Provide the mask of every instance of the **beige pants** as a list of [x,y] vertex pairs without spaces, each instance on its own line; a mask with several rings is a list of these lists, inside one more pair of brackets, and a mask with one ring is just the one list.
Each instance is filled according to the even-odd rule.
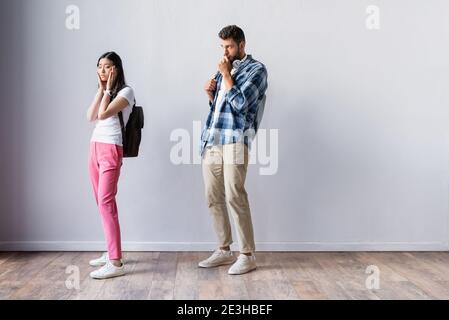
[[248,148],[242,143],[230,144],[207,147],[204,154],[202,167],[207,201],[213,220],[214,228],[218,236],[220,247],[225,247],[233,244],[231,230],[227,205],[233,215],[240,244],[240,253],[251,253],[255,251],[254,235],[250,209],[248,199],[247,193],[244,186],[248,167]]

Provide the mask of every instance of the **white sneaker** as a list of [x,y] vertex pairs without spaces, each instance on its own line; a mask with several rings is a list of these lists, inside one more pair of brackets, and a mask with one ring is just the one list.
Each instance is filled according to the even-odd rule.
[[238,275],[242,274],[247,273],[257,268],[254,255],[250,256],[244,255],[245,254],[240,254],[237,260],[231,267],[228,272],[228,274],[233,275]]
[[102,267],[101,268],[90,273],[90,276],[95,279],[106,279],[114,277],[123,276],[125,273],[125,268],[123,263],[122,262],[122,266],[118,267],[114,266],[110,261],[106,261],[108,262]]
[[219,249],[217,249],[210,257],[203,261],[199,262],[198,266],[204,268],[208,268],[231,264],[235,262],[236,260],[235,256],[233,255],[232,251],[228,251]]
[[[108,253],[106,252],[104,253],[103,253],[101,257],[96,259],[90,260],[89,265],[93,267],[100,267],[105,265],[109,260]],[[124,261],[124,260],[122,259],[120,260],[123,265]]]

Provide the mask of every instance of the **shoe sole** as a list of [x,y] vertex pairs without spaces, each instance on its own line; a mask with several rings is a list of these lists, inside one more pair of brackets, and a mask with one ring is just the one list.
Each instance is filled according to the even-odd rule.
[[91,278],[95,280],[104,280],[118,277],[126,275],[126,273],[122,273],[124,274],[120,274],[106,277],[94,277],[90,275]]
[[245,272],[239,273],[232,273],[228,272],[229,275],[242,275],[253,271],[257,269],[257,266]]
[[198,267],[203,268],[213,268],[221,266],[233,264],[238,259],[234,259],[236,260],[231,261],[218,264],[215,265],[203,266],[199,264],[198,263]]

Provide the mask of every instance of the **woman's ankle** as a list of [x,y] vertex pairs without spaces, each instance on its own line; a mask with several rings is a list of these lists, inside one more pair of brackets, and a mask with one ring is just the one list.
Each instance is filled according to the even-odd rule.
[[117,267],[121,267],[122,265],[122,264],[121,260],[111,259],[110,261],[113,265]]

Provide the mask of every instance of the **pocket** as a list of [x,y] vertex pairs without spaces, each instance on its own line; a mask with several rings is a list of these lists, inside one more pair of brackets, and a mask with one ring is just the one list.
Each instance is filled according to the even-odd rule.
[[123,147],[118,145],[115,145],[116,150],[117,154],[119,157],[123,157]]
[[115,147],[117,158],[117,162],[121,167],[123,163],[123,147],[118,145],[115,145]]

